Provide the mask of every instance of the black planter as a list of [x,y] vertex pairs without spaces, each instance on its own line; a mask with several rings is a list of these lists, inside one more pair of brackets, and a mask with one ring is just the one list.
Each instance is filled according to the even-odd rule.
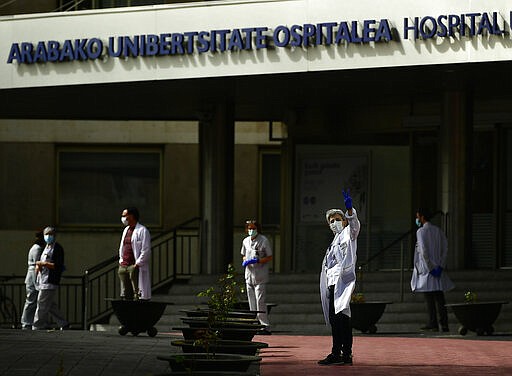
[[169,362],[169,366],[173,372],[193,371],[214,371],[221,375],[224,372],[246,372],[252,362],[261,361],[262,358],[258,356],[243,355],[235,354],[221,354],[191,353],[185,353],[183,354],[174,354],[163,356],[157,356],[157,359]]
[[[232,340],[251,341],[260,329],[259,325],[258,327],[248,328],[228,328],[226,327],[212,328],[212,330],[216,331],[218,335],[218,338],[226,340]],[[195,327],[173,327],[172,329],[181,331],[185,340],[194,340],[203,338],[207,328]]]
[[141,300],[134,300],[130,301],[117,299],[110,299],[114,313],[120,322],[121,326],[118,331],[120,335],[125,335],[130,331],[134,336],[146,331],[149,336],[153,337],[157,334],[157,330],[154,326],[160,319],[167,305],[173,303]]
[[[227,317],[232,318],[236,318],[255,319],[257,315],[258,311],[242,310],[238,310],[234,311],[230,311],[227,313]],[[207,317],[210,311],[208,308],[197,308],[199,309],[187,310],[181,310],[179,311],[185,313],[187,317]]]
[[[243,329],[248,328],[250,329],[255,328],[260,329],[264,327],[263,325],[259,324],[259,321],[254,319],[231,318],[227,318],[223,320],[214,321],[213,326],[217,327],[228,328],[236,328]],[[185,317],[181,319],[183,323],[192,327],[207,328],[210,324],[207,317]]]
[[501,306],[508,303],[508,301],[494,301],[492,302],[474,302],[466,303],[446,304],[446,306],[452,309],[457,319],[461,325],[458,330],[459,334],[466,335],[469,330],[476,332],[477,335],[491,335],[494,331],[493,325],[501,310]]
[[[227,353],[231,354],[254,355],[262,348],[268,347],[268,343],[248,341],[228,340],[217,340],[209,342],[208,352],[213,353]],[[188,353],[205,353],[207,347],[193,340],[175,340],[170,343],[174,346],[178,346],[182,348],[183,352]]]
[[375,324],[379,321],[383,314],[385,310],[387,304],[393,304],[389,301],[369,301],[371,302],[350,303],[351,311],[351,321],[352,327],[364,333],[376,334],[377,330],[377,326]]

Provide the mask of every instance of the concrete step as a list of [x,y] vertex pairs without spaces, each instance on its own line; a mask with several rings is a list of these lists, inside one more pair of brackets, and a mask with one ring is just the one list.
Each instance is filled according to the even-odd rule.
[[[311,273],[305,274],[271,274],[267,290],[267,302],[278,304],[271,310],[270,319],[273,330],[279,332],[301,334],[330,334],[330,329],[325,326],[320,302],[318,274]],[[400,273],[393,271],[365,272],[356,284],[356,292],[363,291],[366,301],[391,301],[377,325],[379,333],[417,332],[419,327],[424,326],[426,319],[426,311],[423,293],[411,293],[409,284],[411,272],[404,273],[403,282],[403,298],[400,292]],[[455,289],[445,294],[447,303],[456,303],[463,302],[465,292],[470,290],[476,292],[479,301],[510,300],[512,288],[512,270],[503,271],[449,271],[449,275],[456,285]],[[156,327],[160,331],[170,331],[172,327],[182,325],[180,318],[186,315],[179,310],[204,307],[207,299],[197,297],[197,293],[215,284],[219,276],[215,275],[197,275],[175,283],[169,290],[166,298],[175,304],[168,306]],[[512,304],[502,306],[502,311],[495,324],[496,331],[512,331]],[[458,322],[453,314],[449,309],[449,325],[454,333],[458,329]],[[113,317],[110,324],[116,330],[118,324]]]

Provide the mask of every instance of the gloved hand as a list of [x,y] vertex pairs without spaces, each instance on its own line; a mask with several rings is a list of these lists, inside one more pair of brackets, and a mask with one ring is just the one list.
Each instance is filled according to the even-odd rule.
[[248,265],[258,263],[259,261],[260,260],[256,257],[253,258],[248,260],[243,261],[242,266],[245,267]]
[[353,208],[352,205],[352,199],[350,196],[350,189],[347,189],[347,191],[343,190],[344,201],[346,209],[349,210]]
[[441,266],[438,266],[436,267],[430,271],[430,273],[433,277],[438,278],[440,277],[443,269]]

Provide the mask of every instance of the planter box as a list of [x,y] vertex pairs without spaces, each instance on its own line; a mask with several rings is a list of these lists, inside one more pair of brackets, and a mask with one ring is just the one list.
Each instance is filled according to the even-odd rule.
[[493,325],[499,314],[501,309],[501,306],[508,303],[508,301],[495,301],[491,302],[474,302],[466,303],[446,304],[446,306],[452,309],[457,319],[461,325],[458,330],[459,334],[466,335],[469,330],[476,332],[477,335],[491,335],[494,331]]
[[[243,329],[248,328],[250,329],[255,328],[260,329],[264,327],[263,325],[259,324],[259,321],[254,319],[227,318],[221,321],[215,321],[212,326],[226,328],[239,328]],[[181,319],[183,323],[192,327],[207,328],[209,325],[207,317],[185,317]]]
[[[210,342],[209,346],[209,352],[214,353],[227,353],[232,354],[255,355],[262,348],[267,348],[269,344],[261,342],[229,340],[228,340],[218,340]],[[175,340],[170,343],[174,346],[178,346],[182,348],[183,352],[188,353],[205,353],[206,349],[204,345],[198,344],[193,340]]]
[[[232,318],[256,319],[258,311],[240,310],[235,311],[230,311],[227,313],[227,317]],[[208,308],[200,308],[193,310],[181,310],[179,311],[185,313],[187,317],[207,317],[210,311]]]
[[377,328],[375,324],[379,321],[385,310],[387,304],[393,304],[389,301],[369,301],[371,302],[354,303],[350,303],[351,311],[351,321],[352,327],[359,330],[364,333],[368,333],[373,334],[377,332]]
[[[259,326],[254,328],[228,328],[224,327],[216,328],[212,328],[212,330],[216,331],[220,339],[228,340],[232,340],[251,341],[261,328]],[[173,327],[172,329],[181,331],[185,340],[194,340],[202,338],[204,335],[204,333],[207,328],[193,327]]]
[[134,336],[146,331],[149,336],[153,337],[157,334],[157,330],[154,326],[160,319],[167,305],[173,303],[152,301],[134,300],[130,301],[117,299],[110,299],[114,313],[122,325],[118,330],[120,335],[125,335],[130,331]]
[[262,358],[258,356],[254,356],[233,354],[221,354],[191,353],[185,353],[183,354],[175,354],[164,356],[157,356],[157,359],[169,362],[169,366],[173,372],[193,371],[216,371],[219,375],[225,372],[246,372],[253,361],[261,361]]

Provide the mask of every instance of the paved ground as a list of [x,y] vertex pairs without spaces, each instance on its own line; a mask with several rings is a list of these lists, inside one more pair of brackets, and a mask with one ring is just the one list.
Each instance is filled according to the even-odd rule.
[[[456,375],[512,375],[512,335],[497,335],[490,337],[478,337],[474,335],[426,336],[419,334],[385,335],[355,335],[354,340],[354,366],[319,366],[315,363],[328,353],[331,345],[329,336],[275,335],[270,336],[256,336],[255,340],[268,343],[270,347],[261,351],[262,360],[259,370],[262,376],[340,375],[372,376],[389,375],[397,376]],[[92,376],[96,375],[107,376],[128,375],[147,376],[169,373],[168,363],[156,359],[156,355],[163,355],[181,350],[170,345],[171,339],[181,338],[180,333],[160,333],[152,338],[143,333],[135,338],[131,335],[121,336],[116,332],[56,331],[27,331],[4,329],[0,331],[0,375],[13,376]],[[256,374],[258,368],[252,367]]]

